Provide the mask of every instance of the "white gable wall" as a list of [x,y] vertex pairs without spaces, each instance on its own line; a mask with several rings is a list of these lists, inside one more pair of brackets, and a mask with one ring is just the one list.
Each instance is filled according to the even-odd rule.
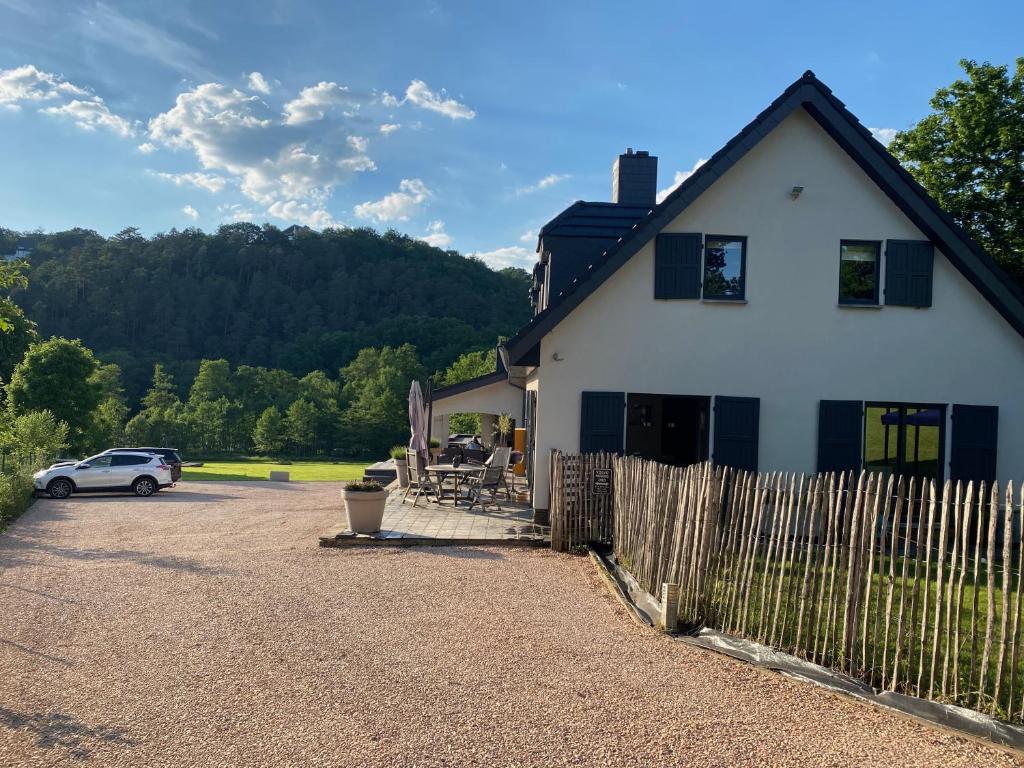
[[[1024,478],[1024,340],[940,253],[936,250],[932,308],[855,308],[838,306],[840,239],[927,239],[805,111],[799,108],[707,190],[663,231],[747,236],[746,304],[654,300],[654,242],[650,242],[542,340],[537,423],[536,507],[546,508],[549,450],[578,451],[581,391],[602,390],[664,394],[760,397],[759,469],[815,471],[817,444],[817,407],[822,398],[1000,406],[998,471],[1000,480]],[[796,201],[788,195],[796,184],[806,188]],[[945,444],[948,458],[951,432],[947,423]]]

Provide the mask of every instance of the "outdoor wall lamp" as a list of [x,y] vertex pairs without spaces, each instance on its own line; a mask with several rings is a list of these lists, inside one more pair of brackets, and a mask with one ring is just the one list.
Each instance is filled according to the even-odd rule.
[[797,185],[798,186],[793,186],[789,194],[792,199],[795,200],[800,196],[805,187]]
[[552,360],[558,362],[564,361],[566,359],[557,352],[552,353]]

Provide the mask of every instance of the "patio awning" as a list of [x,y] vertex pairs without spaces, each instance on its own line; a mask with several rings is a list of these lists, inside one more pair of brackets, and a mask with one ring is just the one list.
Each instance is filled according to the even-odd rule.
[[496,372],[432,391],[433,415],[459,413],[509,414],[518,421],[522,420],[523,393],[521,389],[510,384],[506,372]]

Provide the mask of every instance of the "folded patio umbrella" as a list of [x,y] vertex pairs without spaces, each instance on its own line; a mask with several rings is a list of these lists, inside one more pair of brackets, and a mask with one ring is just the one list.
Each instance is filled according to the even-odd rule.
[[410,387],[409,396],[409,414],[411,437],[409,444],[410,450],[426,459],[428,455],[428,445],[426,437],[427,417],[421,388],[418,381],[413,380]]

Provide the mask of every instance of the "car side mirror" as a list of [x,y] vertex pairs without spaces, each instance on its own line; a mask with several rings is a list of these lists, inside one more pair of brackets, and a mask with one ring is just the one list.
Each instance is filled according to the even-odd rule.
[[78,464],[75,468],[76,470],[89,469],[91,465],[87,463],[80,463],[82,464]]

